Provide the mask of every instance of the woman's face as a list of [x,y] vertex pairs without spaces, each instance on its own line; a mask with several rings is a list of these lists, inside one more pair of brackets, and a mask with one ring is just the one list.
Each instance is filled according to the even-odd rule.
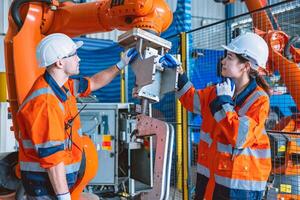
[[222,67],[222,71],[221,69],[222,76],[231,78],[236,79],[240,78],[246,71],[246,63],[241,63],[235,53],[229,52],[228,50],[226,57],[221,61]]

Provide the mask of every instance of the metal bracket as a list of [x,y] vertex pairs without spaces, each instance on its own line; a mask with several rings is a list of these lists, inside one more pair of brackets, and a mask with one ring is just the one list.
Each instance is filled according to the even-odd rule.
[[154,199],[161,200],[167,200],[169,196],[170,178],[171,165],[172,157],[173,144],[174,134],[174,130],[173,126],[165,122],[150,117],[145,115],[138,115],[137,118],[137,122],[138,136],[142,137],[156,135],[156,151],[154,169],[154,181],[153,188],[150,192],[142,194],[142,200],[150,200]]
[[139,28],[133,28],[133,29],[124,33],[118,37],[118,40],[119,44],[125,48],[128,48],[136,46],[137,43],[142,39],[144,48],[145,47],[151,47],[155,49],[161,49],[162,47],[168,50],[171,49],[172,44],[171,42],[160,37],[151,33],[146,31]]

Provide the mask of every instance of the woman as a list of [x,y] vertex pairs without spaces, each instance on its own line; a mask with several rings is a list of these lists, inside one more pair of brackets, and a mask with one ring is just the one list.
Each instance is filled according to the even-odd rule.
[[[266,64],[268,57],[268,47],[265,41],[260,37],[253,33],[246,33],[236,38],[227,46],[223,46],[227,51],[227,55],[222,61],[222,76],[227,77],[223,83],[208,87],[202,90],[196,90],[188,80],[185,74],[180,75],[178,82],[179,89],[177,95],[183,106],[188,110],[202,115],[203,121],[201,128],[198,154],[196,195],[195,199],[214,199],[218,200],[227,199],[252,199],[250,200],[262,199],[266,184],[271,168],[270,146],[268,137],[264,128],[264,123],[268,116],[269,108],[269,87],[259,73],[261,70],[266,68]],[[166,67],[172,67],[177,66],[179,62],[174,58],[169,55],[161,58],[162,65]]]

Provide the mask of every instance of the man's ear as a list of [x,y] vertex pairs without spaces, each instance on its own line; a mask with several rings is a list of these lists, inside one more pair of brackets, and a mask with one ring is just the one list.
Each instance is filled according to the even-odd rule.
[[61,70],[63,67],[63,60],[60,59],[55,62],[56,67],[60,68]]

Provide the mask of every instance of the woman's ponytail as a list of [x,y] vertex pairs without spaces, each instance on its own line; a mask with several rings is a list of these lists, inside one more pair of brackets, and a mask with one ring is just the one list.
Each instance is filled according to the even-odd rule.
[[255,78],[256,81],[259,86],[270,96],[271,94],[270,87],[266,80],[262,77],[264,76],[259,75],[259,73],[255,70],[251,68],[250,71],[250,76],[254,78]]
[[[258,71],[253,69],[250,66],[250,74],[249,72],[250,77],[255,78],[256,81],[259,86],[270,96],[271,94],[271,90],[269,85],[265,79],[264,80],[263,76],[259,75]],[[237,57],[241,63],[245,63],[250,61],[249,60],[245,58],[240,54],[236,54]]]

